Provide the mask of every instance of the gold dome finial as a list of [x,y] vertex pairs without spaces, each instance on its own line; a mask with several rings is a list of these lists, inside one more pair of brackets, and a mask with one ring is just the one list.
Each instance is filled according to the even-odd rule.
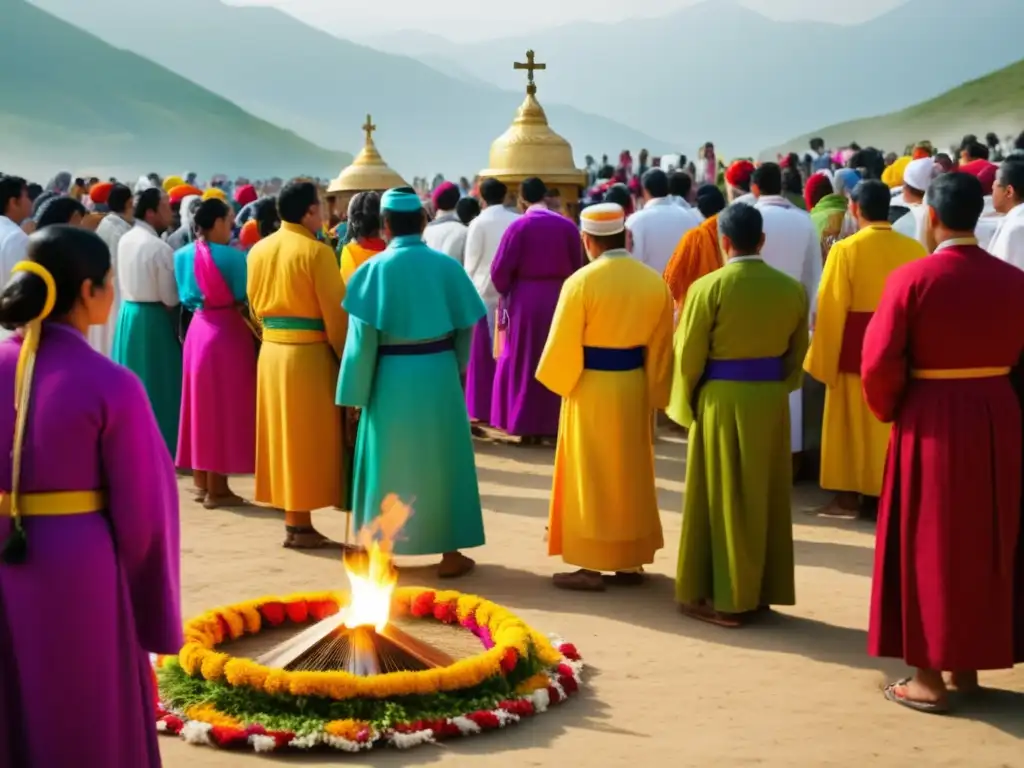
[[526,70],[528,75],[527,93],[532,96],[536,94],[537,89],[534,80],[534,72],[537,70],[547,70],[547,63],[535,63],[535,53],[532,49],[527,51],[526,56],[527,62],[514,62],[514,70]]
[[545,112],[535,97],[537,89],[534,79],[534,71],[547,69],[546,63],[537,63],[535,51],[528,50],[525,62],[514,62],[514,70],[526,70],[528,77],[526,97],[518,109],[509,129],[491,144],[489,168],[480,172],[480,176],[497,178],[507,182],[519,182],[530,176],[538,176],[548,183],[555,184],[581,185],[585,183],[586,174],[574,166],[572,149],[568,142],[550,128]]
[[386,164],[377,149],[372,135],[378,127],[373,123],[371,114],[367,114],[366,121],[361,127],[365,135],[363,148],[353,161],[329,186],[328,193],[367,191],[384,191],[393,187],[408,186],[404,179]]

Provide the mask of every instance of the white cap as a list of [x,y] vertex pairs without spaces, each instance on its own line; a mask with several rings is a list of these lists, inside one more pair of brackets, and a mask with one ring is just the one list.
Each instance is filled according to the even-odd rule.
[[903,184],[909,186],[921,191],[927,191],[935,175],[935,164],[933,158],[920,158],[909,163],[904,171],[903,178]]
[[594,236],[608,236],[618,234],[625,230],[625,213],[623,207],[614,203],[603,203],[589,206],[581,212],[581,231]]

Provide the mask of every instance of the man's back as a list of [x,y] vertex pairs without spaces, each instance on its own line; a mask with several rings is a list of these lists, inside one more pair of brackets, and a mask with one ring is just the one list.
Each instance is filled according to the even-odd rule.
[[658,198],[648,201],[643,209],[631,215],[626,224],[632,238],[632,254],[634,258],[652,268],[660,275],[664,273],[666,266],[681,238],[688,232],[701,224],[701,220],[690,210],[676,204],[669,198]]
[[496,302],[498,297],[491,281],[490,268],[503,236],[511,224],[520,217],[517,213],[500,205],[493,205],[487,207],[468,227],[465,251],[464,268],[485,302]]
[[836,272],[836,279],[844,281],[841,289],[851,311],[872,311],[877,307],[889,275],[903,265],[928,255],[926,249],[916,240],[893,231],[892,225],[885,223],[867,225],[857,233],[835,244],[829,254],[825,271]]
[[454,212],[444,212],[428,224],[424,231],[423,238],[426,244],[434,250],[445,254],[462,264],[464,260],[464,253],[467,236],[467,227],[458,218]]
[[906,349],[913,367],[920,369],[959,369],[1018,365],[1024,345],[1024,272],[992,256],[977,246],[954,246],[936,252],[929,257],[904,266],[893,273],[888,288],[905,308]]
[[812,307],[814,306],[822,267],[820,242],[812,220],[806,212],[794,207],[782,198],[762,196],[756,206],[763,216],[765,243],[760,255],[766,263],[801,283],[805,289]]
[[988,249],[996,257],[1019,268],[1024,270],[1024,204],[1020,204],[1010,210],[1000,222]]
[[573,223],[564,217],[545,209],[534,208],[518,218],[508,227],[492,265],[492,279],[498,276],[498,282],[521,280],[547,280],[567,277],[581,266],[582,248],[579,231]]
[[155,230],[143,221],[136,221],[135,225],[122,236],[118,244],[118,253],[115,259],[119,288],[125,301],[144,303],[161,303],[173,307],[179,304],[176,281],[174,275],[174,251],[159,238]]

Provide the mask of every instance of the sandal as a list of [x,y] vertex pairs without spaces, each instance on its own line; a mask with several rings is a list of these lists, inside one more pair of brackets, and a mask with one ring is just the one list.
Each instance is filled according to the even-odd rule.
[[600,573],[582,569],[571,573],[558,573],[553,576],[553,583],[556,588],[571,591],[602,592],[606,590],[606,584]]
[[291,549],[304,550],[311,550],[333,548],[345,550],[345,546],[326,537],[311,526],[286,526],[286,537],[282,547]]
[[217,497],[207,494],[202,501],[204,508],[211,510],[221,508],[235,508],[249,506],[248,502],[235,494],[230,494],[226,496]]
[[635,587],[643,585],[646,581],[647,577],[642,571],[615,572],[614,574],[606,574],[602,575],[603,580],[606,584],[623,587]]
[[680,610],[685,616],[717,626],[724,628],[734,629],[742,626],[742,621],[734,616],[717,611],[711,606],[703,602],[694,604],[685,604],[680,606]]
[[896,689],[901,687],[906,688],[913,680],[908,677],[886,686],[883,693],[887,700],[918,712],[939,715],[948,714],[950,710],[947,702],[930,702],[911,699],[898,693]]
[[438,567],[438,577],[442,579],[449,579],[460,578],[468,574],[474,570],[476,564],[474,560],[460,553],[456,553],[449,556],[445,555]]

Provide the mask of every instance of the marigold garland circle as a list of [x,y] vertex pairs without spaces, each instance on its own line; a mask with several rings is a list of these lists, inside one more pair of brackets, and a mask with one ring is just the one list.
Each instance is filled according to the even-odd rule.
[[503,607],[479,597],[455,592],[406,587],[395,589],[392,615],[434,620],[466,629],[482,641],[484,652],[441,669],[363,677],[344,672],[310,672],[273,669],[216,650],[222,643],[258,633],[265,627],[313,623],[337,612],[347,599],[346,593],[326,592],[263,598],[206,612],[185,624],[185,643],[178,656],[155,660],[157,729],[195,743],[227,748],[252,748],[258,752],[325,747],[354,752],[384,745],[406,748],[459,735],[469,735],[515,723],[569,697],[582,683],[583,664],[573,645],[546,638]]

